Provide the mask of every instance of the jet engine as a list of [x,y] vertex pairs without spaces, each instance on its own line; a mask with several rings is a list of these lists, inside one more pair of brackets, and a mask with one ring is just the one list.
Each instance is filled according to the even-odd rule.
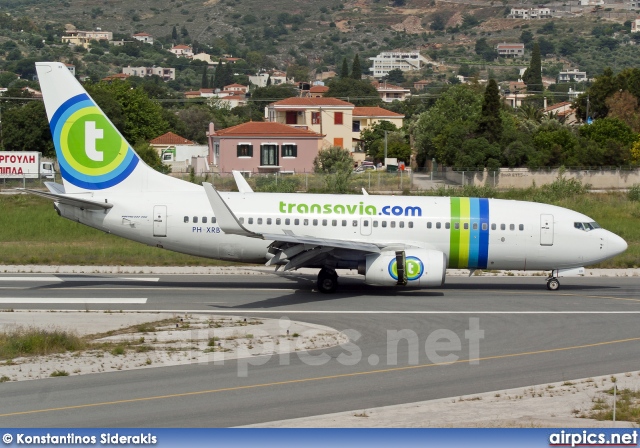
[[388,286],[397,285],[404,285],[418,287],[441,287],[445,281],[447,260],[445,255],[442,251],[422,249],[412,249],[405,251],[387,251],[366,256],[365,261],[358,266],[358,273],[365,276],[365,283],[372,285]]

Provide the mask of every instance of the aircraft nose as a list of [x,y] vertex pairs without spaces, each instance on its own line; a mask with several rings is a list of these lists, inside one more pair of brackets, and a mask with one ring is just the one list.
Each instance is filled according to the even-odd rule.
[[615,234],[610,232],[607,241],[607,245],[609,250],[613,255],[617,255],[623,253],[628,247],[627,243],[624,239],[619,236]]

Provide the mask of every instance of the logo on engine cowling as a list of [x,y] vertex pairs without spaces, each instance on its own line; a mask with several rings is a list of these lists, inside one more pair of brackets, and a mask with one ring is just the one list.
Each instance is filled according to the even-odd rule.
[[[424,271],[424,266],[422,261],[418,258],[414,256],[406,257],[406,265],[407,281],[414,281],[418,279],[423,275]],[[389,264],[388,269],[390,275],[393,279],[398,280],[397,267],[397,260],[393,259]]]

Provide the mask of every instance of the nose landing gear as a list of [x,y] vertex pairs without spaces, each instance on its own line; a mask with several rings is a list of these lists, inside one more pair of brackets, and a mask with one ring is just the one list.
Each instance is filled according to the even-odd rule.
[[547,278],[547,283],[546,285],[548,290],[553,291],[557,291],[560,287],[560,283],[557,277],[559,273],[558,270],[552,270],[551,273],[550,277]]

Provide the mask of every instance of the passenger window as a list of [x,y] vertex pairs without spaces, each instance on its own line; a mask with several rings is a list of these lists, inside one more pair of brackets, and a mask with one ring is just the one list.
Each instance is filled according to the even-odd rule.
[[375,220],[373,222],[373,227],[377,227],[376,228],[378,227],[378,222],[379,221]]
[[384,229],[385,228],[387,227],[387,222],[385,221],[381,221],[381,225]]
[[198,223],[198,217],[194,216],[193,219],[193,223]]
[[313,219],[312,224],[313,222],[313,226],[317,226],[319,221],[317,219]]
[[450,229],[450,222],[446,222],[445,225],[445,229]]
[[408,226],[409,228],[413,228],[413,222],[409,221],[411,222],[408,222]]
[[253,218],[251,217],[249,218],[248,219],[248,224],[253,224]]
[[390,226],[391,228],[395,228],[396,226],[396,225],[395,221],[390,221]]
[[496,230],[497,227],[495,223],[492,223],[491,226],[491,230]]
[[510,231],[514,231],[515,229],[515,224],[510,224]]
[[285,225],[290,225],[291,220],[288,218],[286,218],[285,221]]
[[262,224],[262,220],[263,222],[262,218],[257,218],[257,224],[260,224],[258,225]]
[[431,222],[427,222],[427,228],[430,229],[432,228],[432,224]]
[[266,224],[269,225],[273,224],[272,223],[272,218],[267,218],[266,220]]
[[239,221],[242,225],[244,222],[244,217],[240,217],[239,220]]
[[327,226],[328,224],[328,220],[324,219],[323,221],[322,219],[322,224],[323,226]]
[[473,223],[472,228],[474,230],[478,230],[478,223]]
[[505,229],[506,231],[506,226],[505,224],[501,224],[500,227],[500,229],[504,231]]
[[281,220],[282,219],[278,218],[276,220],[276,225],[280,225],[281,224]]
[[332,226],[337,226],[337,220],[332,220]]
[[207,217],[203,217],[202,219],[202,223],[205,224],[207,223]]
[[309,220],[308,219],[304,219],[303,221],[303,225],[306,226],[310,225],[309,224]]
[[300,221],[299,219],[294,219],[294,225],[297,225],[295,226],[299,225]]
[[342,220],[342,226],[347,226],[347,220]]
[[188,223],[189,222],[189,218],[188,216],[184,216],[184,223]]
[[488,229],[488,224],[486,223],[482,223],[482,230],[485,231]]
[[454,228],[455,230],[459,230],[460,226],[460,224],[458,223],[454,223]]
[[368,220],[364,220],[363,222],[363,226],[366,227],[370,226],[369,225],[369,221]]
[[358,221],[357,220],[353,220],[352,222],[352,226],[355,227],[359,226],[358,225]]
[[524,231],[524,225],[522,224],[519,225],[519,230],[522,231]]
[[441,229],[441,224],[442,223],[438,222],[436,224],[436,229]]
[[399,222],[399,226],[400,228],[404,228],[405,226],[405,225],[404,221],[400,221],[402,222]]
[[464,230],[468,230],[469,228],[469,223],[465,223],[463,224]]
[[217,221],[216,217],[212,217],[211,222],[212,223],[214,223],[214,225]]

